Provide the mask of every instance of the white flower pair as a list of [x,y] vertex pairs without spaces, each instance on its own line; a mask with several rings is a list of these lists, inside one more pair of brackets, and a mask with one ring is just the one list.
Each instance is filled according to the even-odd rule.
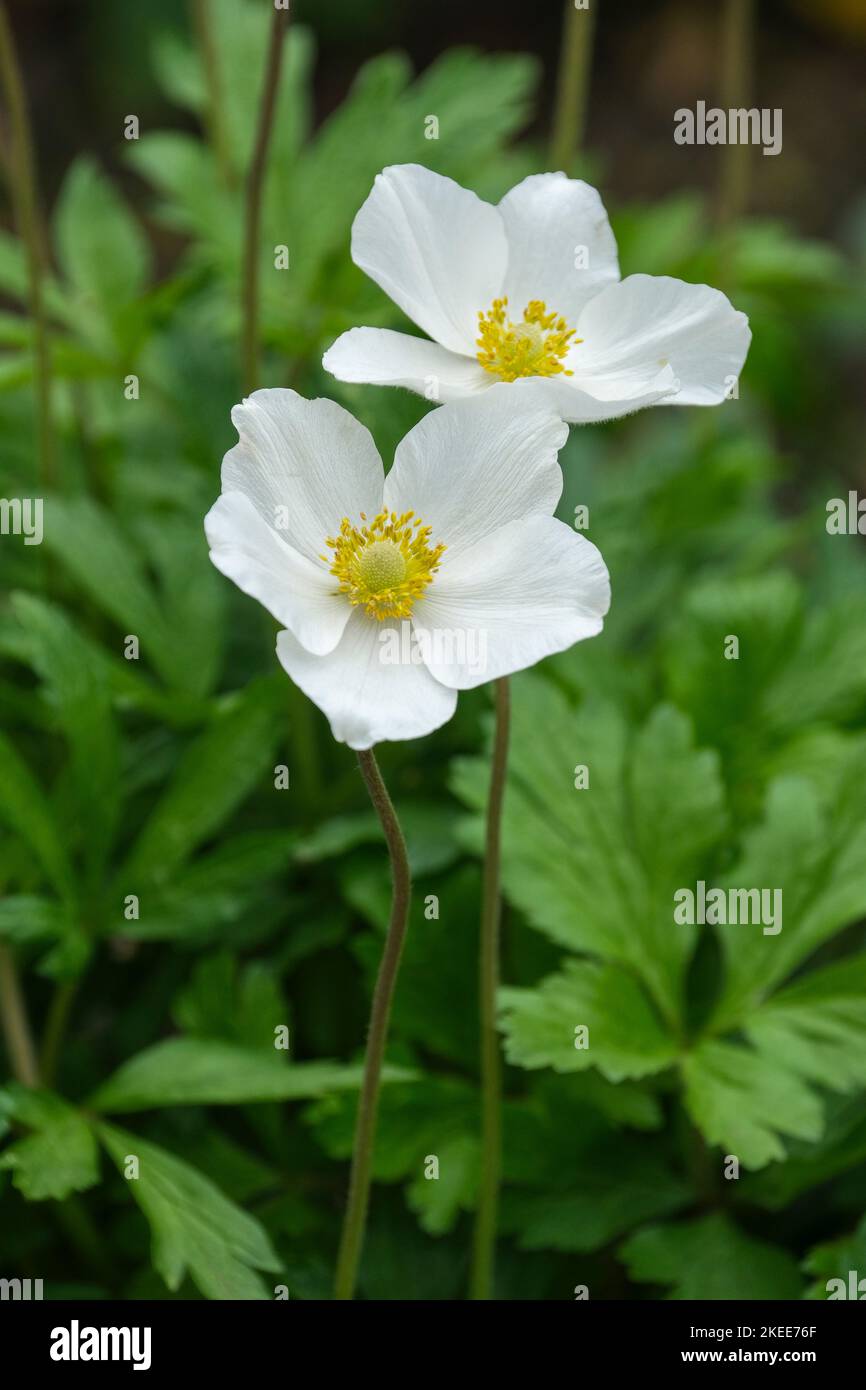
[[[557,453],[567,437],[567,421],[602,420],[653,404],[718,404],[729,394],[749,347],[748,321],[715,289],[645,275],[619,281],[615,243],[597,192],[558,173],[525,179],[495,209],[449,180],[412,164],[385,170],[354,222],[352,256],[436,342],[381,329],[352,329],[326,353],[323,365],[341,379],[404,386],[449,403],[428,415],[402,440],[387,478],[371,436],[350,414],[329,400],[307,401],[288,389],[258,391],[231,413],[241,441],[224,458],[221,496],[204,521],[214,564],[283,623],[276,650],[285,671],[328,716],[335,737],[356,749],[426,734],[452,717],[458,691],[518,670],[600,631],[610,598],[607,570],[596,547],[552,516],[563,487]],[[410,660],[394,661],[395,634],[409,625],[418,638]]]

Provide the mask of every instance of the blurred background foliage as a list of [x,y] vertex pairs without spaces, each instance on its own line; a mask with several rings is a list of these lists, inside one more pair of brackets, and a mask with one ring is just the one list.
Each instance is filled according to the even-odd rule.
[[[751,318],[754,340],[737,399],[714,411],[659,410],[607,426],[573,429],[564,454],[563,520],[583,504],[612,574],[614,604],[603,635],[517,679],[505,838],[503,1043],[506,1050],[505,1185],[497,1289],[503,1299],[564,1299],[585,1283],[595,1298],[823,1297],[826,1279],[866,1268],[866,578],[861,538],[826,534],[826,501],[862,484],[866,204],[859,184],[865,32],[857,4],[800,5],[759,5],[754,104],[784,108],[784,153],[773,160],[752,152],[747,206],[719,218],[720,151],[673,145],[673,109],[718,96],[718,7],[708,4],[600,5],[585,143],[572,171],[599,184],[611,213],[624,268],[720,285]],[[0,239],[0,494],[45,497],[45,544],[0,537],[0,953],[6,1009],[20,988],[39,1045],[38,1076],[21,1075],[11,1048],[0,1098],[0,1274],[45,1278],[47,1296],[150,1297],[327,1297],[344,1192],[368,1000],[389,898],[385,852],[351,757],[275,666],[272,621],[209,566],[202,529],[241,392],[238,355],[243,183],[253,137],[269,16],[262,0],[211,0],[207,7],[222,97],[209,119],[200,43],[185,4],[43,3],[10,7],[28,76],[42,188],[56,439],[53,486],[38,478],[25,253],[8,214]],[[320,370],[321,351],[355,323],[401,326],[396,309],[349,261],[350,221],[384,164],[420,160],[493,199],[547,162],[562,8],[492,4],[298,3],[292,21],[266,183],[262,239],[263,383],[334,396],[370,425],[384,458],[428,406],[410,394],[337,384]],[[417,891],[394,1017],[361,1293],[374,1299],[463,1297],[477,1169],[476,946],[489,698],[483,690],[462,697],[456,718],[431,739],[382,749],[383,767],[407,829]],[[674,928],[672,892],[697,881],[783,888],[784,930]],[[272,1045],[277,1028],[289,1027],[290,1061]],[[576,1024],[590,1025],[590,1051],[574,1049]],[[587,763],[592,793],[574,789],[575,768]],[[272,247],[289,247],[290,269],[274,271]],[[143,1177],[124,1182],[127,1155],[139,1155]],[[740,1180],[724,1180],[726,1154],[740,1157]],[[726,635],[739,636],[739,661],[723,660]],[[128,114],[140,117],[140,139],[122,138]],[[423,1177],[428,1154],[439,1156],[440,1180]]]

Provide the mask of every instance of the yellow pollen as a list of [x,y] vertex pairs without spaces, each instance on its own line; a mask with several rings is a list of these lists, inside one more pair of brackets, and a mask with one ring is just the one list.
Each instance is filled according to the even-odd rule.
[[479,312],[479,330],[477,359],[484,369],[504,381],[513,381],[519,377],[565,375],[570,377],[574,373],[564,367],[562,361],[571,346],[584,340],[575,338],[575,330],[568,327],[566,320],[554,312],[549,312],[544,301],[534,300],[529,302],[523,312],[522,322],[514,323],[507,315],[508,298],[495,299],[489,312]]
[[343,518],[337,535],[325,541],[334,553],[329,572],[338,580],[339,592],[345,594],[352,605],[364,607],[368,615],[378,620],[409,617],[415,600],[420,597],[435,576],[445,545],[430,545],[431,529],[410,511],[401,515],[383,509],[371,522],[361,513],[361,525],[356,526],[347,518]]

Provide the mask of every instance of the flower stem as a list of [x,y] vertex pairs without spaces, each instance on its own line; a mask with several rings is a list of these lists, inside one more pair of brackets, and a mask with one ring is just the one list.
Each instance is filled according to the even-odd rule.
[[23,1085],[29,1088],[39,1087],[40,1081],[36,1054],[14,958],[8,945],[0,942],[0,1018],[14,1076]]
[[348,1198],[336,1270],[334,1299],[346,1301],[353,1299],[367,1215],[381,1075],[392,1002],[406,931],[411,891],[411,878],[405,842],[396,814],[372,750],[358,752],[358,762],[372,802],[384,830],[389,852],[393,881],[390,923],[373,995],[363,1081],[359,1103]]
[[590,66],[597,0],[592,0],[587,9],[578,8],[573,0],[565,0],[562,34],[550,152],[550,168],[571,174],[575,158],[583,144],[589,84]]
[[268,148],[271,136],[289,12],[288,8],[274,7],[257,129],[246,189],[242,302],[242,372],[244,391],[247,395],[256,389],[259,375],[258,294],[259,239],[262,198]]
[[506,780],[510,719],[510,693],[508,679],[503,677],[495,683],[495,726],[486,827],[486,839],[482,897],[479,976],[481,1093],[482,1097],[482,1141],[480,1186],[474,1233],[470,1297],[475,1300],[489,1300],[493,1295],[494,1258],[501,1165],[501,1130],[502,1072],[496,1022],[496,998],[499,980],[501,826]]
[[51,1001],[44,1030],[40,1052],[41,1073],[46,1086],[53,1086],[62,1043],[65,1034],[70,1012],[80,984],[79,979],[69,979],[58,984]]
[[[720,70],[721,105],[726,110],[746,108],[750,106],[753,81],[753,55],[754,13],[753,0],[725,0],[722,24]],[[734,226],[745,210],[748,201],[752,158],[751,146],[747,143],[734,143],[723,146],[720,178],[717,196],[717,217],[722,228]]]
[[203,67],[207,94],[205,124],[221,179],[225,187],[230,189],[234,187],[235,181],[223,118],[222,87],[219,65],[219,57],[214,39],[208,0],[191,0],[192,19]]
[[20,66],[5,4],[0,0],[0,80],[8,108],[12,136],[11,171],[11,192],[17,229],[25,249],[28,285],[28,308],[32,324],[39,474],[41,485],[50,488],[54,479],[54,436],[51,406],[51,368],[49,340],[42,290],[43,253],[40,234],[33,145]]

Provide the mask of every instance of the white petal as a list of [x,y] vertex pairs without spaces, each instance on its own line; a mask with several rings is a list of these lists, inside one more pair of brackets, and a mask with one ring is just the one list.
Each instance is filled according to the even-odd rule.
[[389,661],[390,643],[400,644],[399,623],[378,623],[359,609],[354,610],[337,649],[325,657],[312,656],[287,632],[278,633],[276,650],[279,660],[291,678],[327,716],[335,739],[355,749],[367,749],[379,742],[417,738],[432,732],[450,719],[456,708],[457,694],[436,681],[422,662]]
[[[541,394],[564,421],[577,424],[602,422],[627,415],[645,407],[672,401],[677,381],[670,366],[659,370],[653,378],[636,372],[630,377],[623,372],[616,378],[614,399],[607,399],[605,393],[611,389],[606,380],[590,378],[579,386],[575,384],[575,378],[563,374],[549,378],[530,378],[534,389]],[[589,393],[597,387],[602,398]]]
[[569,179],[563,172],[529,176],[511,190],[499,204],[508,242],[508,265],[504,285],[512,318],[518,317],[531,299],[542,299],[551,311],[555,309],[573,329],[582,306],[603,288],[620,280],[616,244],[599,192],[583,181]]
[[569,354],[568,365],[575,370],[574,382],[595,396],[609,400],[625,398],[629,388],[669,365],[680,387],[664,404],[713,405],[721,403],[740,373],[751,339],[747,316],[735,310],[724,294],[705,285],[693,285],[671,278],[636,274],[606,289],[584,307],[577,324],[578,336],[585,340]]
[[474,359],[454,353],[434,342],[392,330],[373,328],[354,328],[340,336],[323,357],[323,366],[339,380],[406,387],[436,403],[459,399],[485,389],[496,380]]
[[206,516],[204,525],[210,548],[210,558],[219,571],[234,582],[243,592],[256,599],[280,622],[290,628],[299,642],[311,652],[322,654],[332,651],[339,641],[352,610],[346,599],[335,591],[335,582],[324,567],[299,554],[264,520],[246,495],[237,491],[222,494]]
[[553,514],[562,489],[562,474],[556,457],[569,432],[534,381],[497,385],[471,399],[453,402],[427,414],[401,441],[385,485],[385,506],[399,513],[412,510],[432,529],[431,541],[444,544],[455,555],[509,521],[534,515]]
[[502,220],[497,210],[451,180],[414,163],[389,167],[376,177],[373,190],[357,214],[352,228],[352,258],[415,323],[445,348],[475,357],[478,314],[500,293],[508,254]]
[[437,680],[456,689],[466,689],[531,666],[544,657],[600,632],[610,601],[609,576],[601,554],[593,544],[554,517],[537,517],[507,524],[465,553],[444,563],[423,599],[414,604],[413,626],[430,634],[420,640],[423,657]]
[[225,455],[222,467],[222,490],[244,492],[267,523],[276,527],[293,547],[318,564],[327,537],[333,535],[346,515],[355,522],[362,511],[374,516],[381,507],[384,470],[370,432],[342,407],[327,399],[307,400],[288,389],[257,390],[231,413],[241,441]]

